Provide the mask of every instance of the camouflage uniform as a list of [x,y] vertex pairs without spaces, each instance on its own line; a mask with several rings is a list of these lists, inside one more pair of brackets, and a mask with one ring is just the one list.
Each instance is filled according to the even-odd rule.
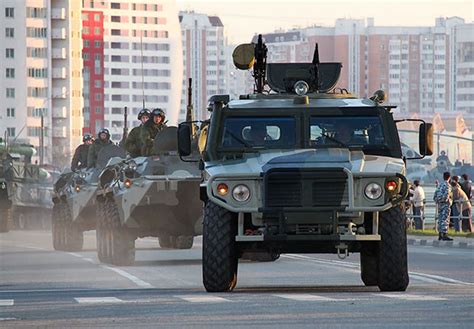
[[446,234],[448,230],[449,224],[450,209],[452,204],[452,192],[451,185],[446,181],[442,181],[435,191],[433,199],[437,203],[438,209],[438,233]]
[[76,149],[73,158],[71,162],[71,170],[74,171],[87,167],[88,151],[89,151],[90,145],[86,144],[80,144]]
[[132,157],[137,157],[141,155],[142,145],[141,140],[141,136],[143,125],[139,125],[141,126],[134,127],[129,133],[124,145],[126,150],[130,155]]
[[157,134],[165,128],[166,128],[166,123],[155,124],[151,118],[146,124],[144,124],[141,130],[141,156],[149,156],[153,155],[153,146],[154,140]]
[[113,144],[109,139],[106,140],[96,139],[89,149],[88,153],[87,162],[87,167],[90,168],[95,168],[97,162],[98,154],[103,147]]

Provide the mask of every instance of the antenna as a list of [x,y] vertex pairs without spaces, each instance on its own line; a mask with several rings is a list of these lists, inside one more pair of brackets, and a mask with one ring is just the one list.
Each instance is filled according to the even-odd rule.
[[140,43],[141,61],[141,69],[142,87],[142,94],[143,110],[145,107],[145,100],[144,81],[144,74],[143,55],[143,39],[142,37],[143,31],[141,31],[140,38]]

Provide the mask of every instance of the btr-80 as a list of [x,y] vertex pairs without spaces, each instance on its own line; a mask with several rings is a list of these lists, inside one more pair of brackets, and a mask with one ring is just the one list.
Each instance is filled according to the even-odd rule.
[[[259,35],[258,43],[240,45],[233,53],[234,62],[238,68],[250,69],[253,63],[256,92],[231,101],[227,95],[215,95],[210,100],[207,138],[201,159],[204,172],[200,196],[205,205],[203,225],[203,283],[208,292],[232,291],[237,281],[238,259],[246,252],[287,253],[337,253],[341,258],[354,252],[360,252],[362,281],[368,286],[378,286],[381,291],[405,291],[408,285],[406,221],[402,203],[408,193],[408,186],[397,127],[391,111],[395,106],[383,105],[385,94],[379,90],[370,98],[358,98],[344,90],[335,89],[342,67],[341,63],[320,63],[316,45],[313,63],[266,64],[267,49]],[[420,120],[420,155],[430,155],[432,147],[432,125]],[[184,157],[191,153],[191,124],[180,124],[178,134],[180,155]]]

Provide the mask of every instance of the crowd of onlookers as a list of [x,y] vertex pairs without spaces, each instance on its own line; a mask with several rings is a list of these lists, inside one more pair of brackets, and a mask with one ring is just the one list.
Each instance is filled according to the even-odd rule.
[[[472,217],[473,189],[472,182],[467,174],[463,174],[461,177],[457,176],[453,176],[448,172],[444,172],[443,177],[443,181],[440,182],[436,181],[436,187],[433,200],[436,204],[436,217],[437,229],[439,233],[439,239],[448,241],[452,240],[447,234],[448,228],[452,227],[457,232],[473,232],[472,223]],[[424,230],[424,221],[425,217],[424,210],[426,202],[425,192],[419,180],[415,180],[411,186],[408,199],[406,204],[409,211],[411,207],[411,223],[414,229]]]

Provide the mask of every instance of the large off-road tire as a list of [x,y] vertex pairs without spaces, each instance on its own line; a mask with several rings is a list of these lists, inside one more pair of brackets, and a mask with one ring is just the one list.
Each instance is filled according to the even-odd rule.
[[4,205],[0,202],[0,233],[4,233],[9,232],[11,224],[11,210],[10,206]]
[[237,219],[235,214],[209,201],[205,205],[204,215],[203,238],[203,253],[202,258],[203,282],[205,289],[209,292],[223,292],[232,291],[237,282],[238,256],[238,252],[235,237],[237,233]]
[[135,238],[126,228],[121,225],[118,209],[114,200],[107,197],[104,201],[103,205],[104,216],[99,219],[99,223],[97,231],[98,245],[102,244],[106,251],[106,262],[119,266],[127,266],[133,264],[135,257]]
[[378,283],[378,244],[370,242],[365,242],[362,247],[360,254],[360,258],[361,278],[365,286],[376,286]]
[[381,291],[405,291],[409,283],[407,256],[407,239],[405,227],[405,215],[403,210],[399,205],[384,212],[380,212],[379,225],[379,232],[381,236],[381,240],[379,244],[378,257],[378,280],[377,285]]
[[68,202],[61,202],[54,205],[52,216],[52,230],[53,246],[55,250],[64,251],[80,251],[83,247],[83,233],[79,226],[72,222],[72,218],[71,211],[67,203]]

